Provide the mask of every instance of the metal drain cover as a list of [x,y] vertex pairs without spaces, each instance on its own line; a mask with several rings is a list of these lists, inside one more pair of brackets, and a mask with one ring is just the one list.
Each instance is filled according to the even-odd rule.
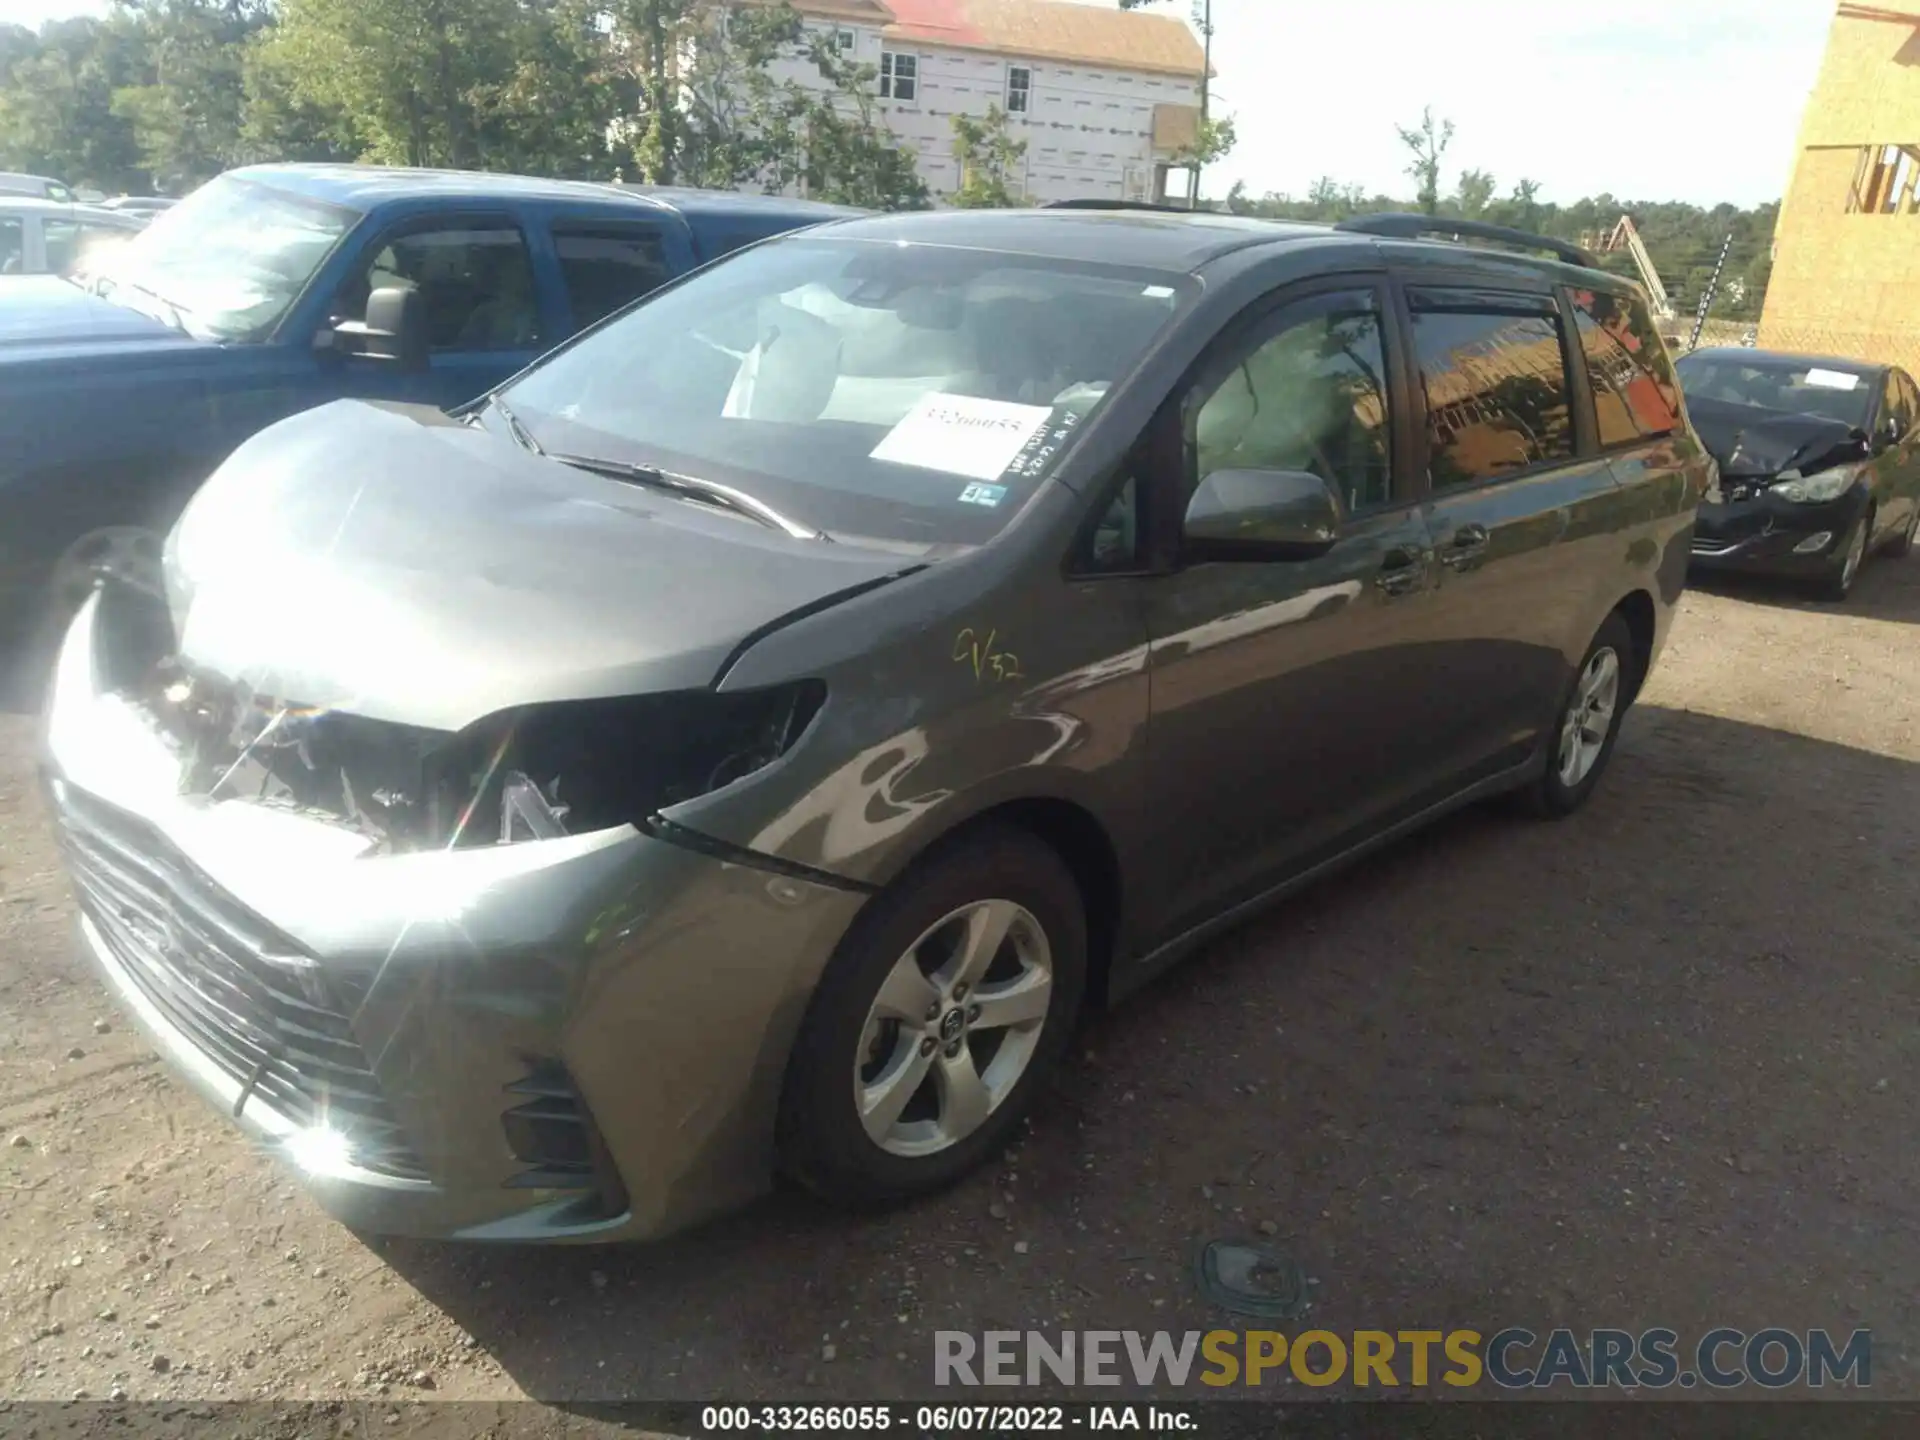
[[1196,1279],[1201,1295],[1227,1311],[1252,1317],[1290,1320],[1299,1318],[1309,1304],[1305,1273],[1297,1263],[1261,1246],[1222,1240],[1205,1243],[1196,1258]]

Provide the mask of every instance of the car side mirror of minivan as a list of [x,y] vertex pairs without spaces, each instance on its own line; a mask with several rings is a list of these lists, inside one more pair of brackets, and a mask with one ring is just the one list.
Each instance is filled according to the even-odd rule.
[[1217,470],[1204,478],[1191,497],[1183,524],[1183,548],[1190,559],[1277,560],[1312,558],[1325,553],[1337,541],[1344,518],[1339,498],[1325,481],[1309,472],[1282,470]]
[[412,287],[393,286],[374,289],[369,295],[363,320],[340,322],[333,327],[333,348],[343,353],[362,357],[405,372],[415,372],[427,369],[428,347],[424,308],[419,290]]

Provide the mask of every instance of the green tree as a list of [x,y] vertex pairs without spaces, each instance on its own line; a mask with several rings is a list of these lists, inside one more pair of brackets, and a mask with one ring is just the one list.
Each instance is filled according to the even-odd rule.
[[141,79],[138,30],[112,21],[84,17],[47,23],[27,46],[13,30],[7,46],[12,59],[0,92],[0,168],[52,175],[75,185],[87,185],[113,191],[145,188],[138,145],[128,120],[112,113],[113,92]]
[[1013,138],[1008,127],[1008,118],[998,105],[990,105],[984,118],[957,113],[952,120],[954,154],[959,166],[961,184],[952,201],[961,208],[1007,208],[1027,203],[1014,178],[1028,148],[1025,140]]
[[1493,201],[1496,185],[1494,177],[1484,170],[1470,169],[1462,172],[1451,207],[1464,219],[1480,219],[1485,217]]
[[1405,172],[1418,183],[1417,201],[1421,210],[1430,215],[1438,214],[1442,160],[1455,134],[1452,120],[1435,121],[1430,105],[1424,110],[1419,127],[1396,127],[1401,142],[1414,155]]
[[515,0],[281,0],[272,47],[293,99],[343,114],[366,159],[395,164],[470,167],[481,162],[480,140],[499,103],[499,81],[513,70],[518,26],[525,17]]
[[249,38],[271,20],[265,5],[231,0],[122,0],[124,8],[114,23],[137,36],[132,45],[140,57],[141,83],[120,86],[112,92],[111,114],[127,122],[142,164],[157,188],[179,194],[232,165],[241,153],[246,107],[244,64]]

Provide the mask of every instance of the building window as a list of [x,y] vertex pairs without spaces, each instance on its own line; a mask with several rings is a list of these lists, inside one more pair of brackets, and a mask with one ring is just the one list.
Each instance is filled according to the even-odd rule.
[[856,48],[856,37],[854,31],[847,29],[837,29],[830,32],[828,38],[830,46],[837,54],[852,54]]
[[1009,114],[1024,113],[1028,112],[1031,86],[1031,72],[1028,67],[1009,67],[1007,86],[1006,107]]
[[913,101],[917,96],[917,57],[893,52],[883,52],[881,59],[880,82],[880,96],[900,101]]
[[1847,213],[1884,214],[1912,214],[1920,211],[1920,195],[1915,184],[1920,178],[1920,145],[1892,145],[1863,146],[1858,153],[1854,177],[1847,204]]

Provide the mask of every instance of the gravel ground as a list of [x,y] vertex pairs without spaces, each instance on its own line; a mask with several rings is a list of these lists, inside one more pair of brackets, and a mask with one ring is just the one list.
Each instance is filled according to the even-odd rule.
[[1247,926],[1089,1030],[1080,1053],[1007,1164],[934,1201],[881,1218],[844,1219],[787,1195],[680,1242],[647,1248],[518,1252],[361,1241],[329,1221],[149,1057],[74,951],[71,904],[30,776],[31,722],[0,715],[0,1398],[196,1399],[433,1397],[582,1403],[626,1397],[870,1398],[927,1392],[935,1329],[1203,1328],[1230,1323],[1200,1300],[1187,1277],[1192,1244],[1206,1235],[1269,1235],[1317,1280],[1312,1321],[1329,1329],[1596,1326],[1874,1328],[1874,1392],[1913,1397],[1920,1244],[1919,900],[1910,873],[1920,836],[1915,624],[1920,621],[1920,562],[1878,562],[1844,610],[1751,590],[1693,594],[1593,805],[1558,827],[1471,811]]

